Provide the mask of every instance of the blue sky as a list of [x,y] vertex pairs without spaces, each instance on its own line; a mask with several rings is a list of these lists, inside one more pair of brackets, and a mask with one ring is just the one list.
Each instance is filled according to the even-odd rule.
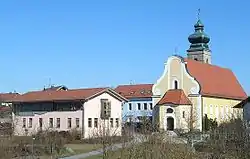
[[0,84],[1,92],[17,91],[22,92],[43,88],[50,80],[52,84],[63,84],[71,88],[109,86],[115,86],[119,84],[128,84],[131,80],[136,83],[153,83],[160,77],[163,71],[164,63],[170,55],[175,54],[175,48],[178,47],[178,54],[185,56],[189,45],[187,38],[193,31],[193,26],[197,19],[197,10],[201,7],[201,19],[205,26],[206,33],[211,37],[212,63],[218,65],[232,69],[248,94],[250,91],[250,86],[247,73],[250,54],[249,48],[250,24],[247,15],[250,15],[249,4],[247,0],[239,2],[235,1],[230,2],[225,0],[218,1],[214,0],[192,1],[170,0],[153,1],[141,0],[78,0],[67,1],[63,0],[42,0],[38,1],[30,0],[9,0],[0,2],[0,33],[1,69],[2,75]]

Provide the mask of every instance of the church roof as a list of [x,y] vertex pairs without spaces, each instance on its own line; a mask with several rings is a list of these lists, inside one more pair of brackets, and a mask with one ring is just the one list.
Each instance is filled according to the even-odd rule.
[[168,104],[183,105],[189,105],[193,104],[191,102],[185,94],[183,90],[181,89],[171,89],[167,91],[158,103],[158,105]]
[[122,95],[123,96],[128,99],[135,98],[151,98],[153,94],[152,95],[152,90],[153,84],[137,84],[135,85],[120,85],[115,88],[115,91]]
[[187,64],[187,69],[191,76],[193,76],[199,83],[201,87],[201,91],[200,93],[205,96],[209,96],[226,98],[235,99],[244,99],[248,96],[247,95],[242,87],[234,74],[230,69],[224,68],[217,66],[189,59],[184,59]]

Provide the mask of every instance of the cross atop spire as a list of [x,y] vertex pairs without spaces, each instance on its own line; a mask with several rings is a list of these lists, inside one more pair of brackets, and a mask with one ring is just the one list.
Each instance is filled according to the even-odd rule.
[[200,19],[200,13],[201,11],[199,7],[197,15],[198,19],[199,21]]

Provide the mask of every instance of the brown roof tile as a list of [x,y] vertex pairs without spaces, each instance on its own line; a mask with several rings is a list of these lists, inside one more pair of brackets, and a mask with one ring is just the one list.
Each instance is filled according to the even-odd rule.
[[115,91],[123,96],[128,99],[133,98],[147,98],[152,97],[152,90],[153,84],[139,84],[135,85],[119,85],[119,86],[115,88]]
[[158,105],[168,104],[185,105],[192,105],[191,101],[189,100],[182,89],[171,89],[169,90],[168,90],[160,100],[158,103]]
[[16,93],[0,93],[0,101],[4,101],[2,102],[7,101],[8,101],[13,99],[17,97],[18,96],[20,96],[20,94]]
[[74,100],[82,100],[90,97],[108,88],[88,88],[86,89],[79,89],[63,90],[55,91],[57,90],[43,91],[35,91],[29,92],[19,96],[12,100],[14,102],[30,102],[49,101],[55,101]]
[[247,96],[239,82],[234,74],[231,70],[217,66],[196,61],[195,60],[185,59],[187,63],[187,69],[190,74],[198,81],[201,87],[201,94],[205,96],[212,96],[225,98],[240,99],[245,99]]

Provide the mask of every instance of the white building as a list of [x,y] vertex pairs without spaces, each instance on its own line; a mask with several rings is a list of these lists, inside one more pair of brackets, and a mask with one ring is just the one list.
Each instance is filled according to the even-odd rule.
[[118,136],[121,135],[122,106],[126,99],[110,88],[90,88],[88,89],[75,89],[71,90],[65,89],[54,90],[48,89],[41,91],[35,91],[26,93],[17,97],[11,101],[13,104],[13,118],[15,130],[14,131],[15,135],[31,135],[36,133],[41,130],[68,131],[76,130],[80,132],[84,138],[101,135],[105,132],[109,134]]

